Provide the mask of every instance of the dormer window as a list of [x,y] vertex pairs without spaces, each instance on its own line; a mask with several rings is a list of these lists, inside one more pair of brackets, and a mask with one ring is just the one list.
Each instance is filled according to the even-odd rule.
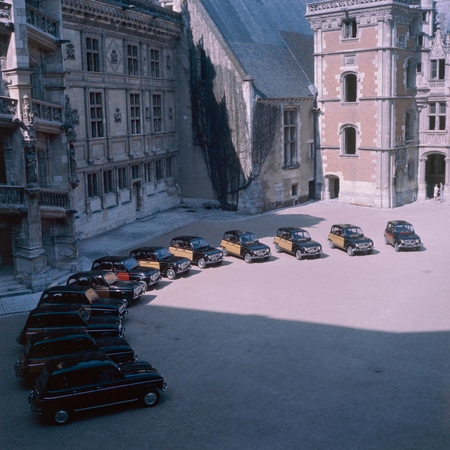
[[356,19],[350,19],[352,20],[347,20],[343,22],[343,38],[345,39],[349,39],[356,38],[357,36],[357,24]]
[[444,80],[445,78],[445,59],[440,59],[438,60],[431,60],[431,79],[434,80]]

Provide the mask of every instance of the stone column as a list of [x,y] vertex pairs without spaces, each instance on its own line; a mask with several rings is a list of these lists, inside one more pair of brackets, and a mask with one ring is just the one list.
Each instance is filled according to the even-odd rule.
[[444,186],[443,200],[447,205],[449,197],[447,189],[449,189],[450,187],[450,157],[446,157],[448,158],[445,158],[445,175]]
[[[427,197],[426,173],[426,165],[427,157],[421,157],[419,160],[418,184],[418,201],[426,201]],[[447,176],[447,172],[446,170],[446,174]]]
[[324,186],[323,199],[325,200],[329,200],[330,198],[330,179],[329,177],[325,177],[324,180]]

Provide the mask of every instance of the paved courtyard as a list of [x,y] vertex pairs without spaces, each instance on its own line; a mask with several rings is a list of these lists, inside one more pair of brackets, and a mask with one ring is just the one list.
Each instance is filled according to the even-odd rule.
[[[273,253],[270,262],[248,264],[229,256],[221,267],[200,270],[195,267],[187,277],[173,281],[164,280],[131,308],[125,322],[125,336],[140,358],[153,363],[166,378],[168,389],[155,409],[124,407],[107,410],[96,410],[80,416],[64,427],[47,426],[31,415],[27,399],[28,391],[14,376],[13,366],[22,348],[14,341],[26,319],[26,313],[1,317],[0,368],[0,448],[5,449],[141,448],[146,449],[264,449],[358,450],[450,449],[450,279],[449,274],[450,208],[436,203],[414,204],[387,211],[317,202],[254,217],[195,222],[151,240],[147,243],[168,246],[171,236],[186,234],[201,235],[218,247],[223,231],[236,228],[252,231],[273,249],[273,236],[279,226],[302,226],[323,245],[324,253],[320,259],[300,261],[289,255]],[[327,235],[332,224],[349,222],[359,225],[375,244],[374,255],[349,257],[345,252],[327,247]],[[397,252],[384,244],[383,229],[389,219],[402,219],[412,222],[425,245],[421,252]]]

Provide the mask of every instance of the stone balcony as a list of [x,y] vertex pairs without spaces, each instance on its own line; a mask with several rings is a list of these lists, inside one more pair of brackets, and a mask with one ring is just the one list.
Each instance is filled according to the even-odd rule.
[[48,51],[54,51],[57,47],[57,40],[59,36],[59,22],[50,16],[27,4],[26,7],[26,20],[28,27],[28,39],[40,45],[38,46]]

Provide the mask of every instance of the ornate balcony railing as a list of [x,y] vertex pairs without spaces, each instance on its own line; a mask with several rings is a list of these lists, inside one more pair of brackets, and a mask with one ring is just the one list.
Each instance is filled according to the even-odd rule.
[[50,16],[27,4],[26,9],[26,20],[27,24],[31,25],[40,31],[54,38],[57,37],[59,22],[54,19]]
[[15,206],[24,206],[24,188],[16,186],[8,186],[2,185],[4,186],[0,186],[0,205]]
[[[311,3],[307,4],[307,13],[326,10],[331,10],[335,9],[340,10],[343,8],[348,8],[353,6],[373,4],[375,6],[379,3],[386,3],[386,0],[330,0],[332,1],[327,1]],[[389,2],[394,3],[406,5],[420,5],[420,0],[388,0]]]
[[16,115],[17,113],[17,100],[9,97],[0,96],[0,114]]
[[34,118],[37,120],[43,120],[60,124],[62,123],[63,113],[63,107],[61,106],[33,99],[32,102],[32,107]]
[[47,189],[43,189],[41,188],[39,193],[40,199],[40,206],[62,208],[66,209],[69,208],[69,194],[67,191],[63,191]]

